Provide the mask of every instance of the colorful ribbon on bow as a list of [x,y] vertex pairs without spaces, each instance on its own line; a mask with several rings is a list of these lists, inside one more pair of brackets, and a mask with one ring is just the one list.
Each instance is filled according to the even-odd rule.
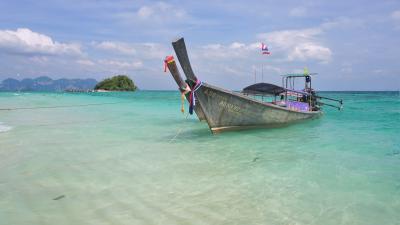
[[191,115],[193,114],[193,110],[195,105],[195,92],[199,89],[202,84],[200,80],[197,80],[196,83],[192,89],[191,93],[190,91],[189,104],[190,102],[189,107],[189,114]]
[[164,72],[166,72],[168,67],[168,65],[167,67],[168,63],[174,61],[174,57],[172,55],[170,56],[166,56],[165,60],[164,61]]

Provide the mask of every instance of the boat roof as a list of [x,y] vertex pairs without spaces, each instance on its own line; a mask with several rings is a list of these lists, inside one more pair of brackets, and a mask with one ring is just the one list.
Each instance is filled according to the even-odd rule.
[[242,93],[246,94],[259,95],[278,95],[287,91],[290,92],[306,95],[309,95],[309,93],[302,91],[289,89],[283,88],[283,87],[268,83],[258,83],[245,87],[242,91]]
[[302,77],[314,75],[317,75],[317,73],[305,73],[307,74],[303,73],[288,73],[290,74],[285,74],[280,76],[287,77]]
[[242,93],[251,94],[263,94],[263,95],[267,94],[274,95],[278,95],[281,93],[285,92],[287,90],[284,88],[273,84],[267,83],[257,83],[252,85],[251,85],[244,88],[242,92]]

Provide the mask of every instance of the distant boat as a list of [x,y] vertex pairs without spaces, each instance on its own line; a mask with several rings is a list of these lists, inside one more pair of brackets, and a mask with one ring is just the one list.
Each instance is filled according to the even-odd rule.
[[[244,88],[242,92],[236,92],[224,89],[199,81],[192,70],[185,45],[184,39],[180,38],[172,43],[174,50],[187,79],[184,81],[181,76],[175,62],[171,56],[166,58],[166,65],[171,73],[181,92],[185,94],[188,101],[192,103],[195,112],[200,120],[208,123],[210,130],[214,133],[223,131],[264,127],[275,127],[282,126],[297,122],[302,120],[318,118],[323,114],[321,110],[320,106],[325,105],[336,107],[341,110],[342,101],[334,99],[317,96],[311,86],[311,78],[312,74],[307,73],[303,74],[291,74],[283,75],[282,80],[282,87],[273,84],[263,83],[254,84]],[[303,78],[305,82],[304,90],[300,91],[294,90],[294,79]],[[333,105],[320,102],[318,99],[326,99],[339,102],[340,106]]]
[[111,92],[111,91],[103,89],[97,89],[92,92]]

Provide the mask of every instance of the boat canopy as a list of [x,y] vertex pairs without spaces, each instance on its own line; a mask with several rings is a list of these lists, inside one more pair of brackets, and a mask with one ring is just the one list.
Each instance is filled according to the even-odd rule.
[[244,88],[242,92],[243,93],[247,94],[251,94],[256,95],[254,94],[267,95],[278,95],[286,91],[286,89],[282,87],[273,84],[267,83],[258,83],[251,85]]
[[318,74],[316,73],[304,73],[306,74],[302,73],[291,73],[287,74],[284,74],[280,76],[287,77],[300,77],[313,76]]

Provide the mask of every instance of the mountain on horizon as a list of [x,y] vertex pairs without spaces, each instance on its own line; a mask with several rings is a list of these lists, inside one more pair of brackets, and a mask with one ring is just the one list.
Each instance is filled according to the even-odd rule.
[[83,91],[92,90],[98,82],[94,79],[65,79],[65,78],[54,80],[49,77],[45,76],[34,78],[28,78],[19,80],[12,78],[8,78],[4,80],[0,83],[0,91],[61,91],[72,90]]

